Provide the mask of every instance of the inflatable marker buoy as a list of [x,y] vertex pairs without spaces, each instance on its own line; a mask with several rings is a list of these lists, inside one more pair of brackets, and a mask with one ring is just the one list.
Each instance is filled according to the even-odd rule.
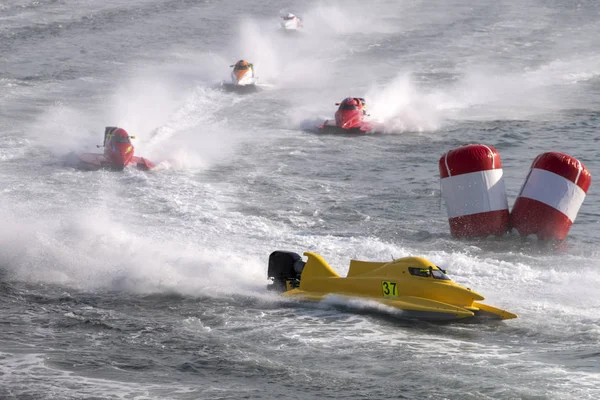
[[450,227],[451,235],[455,237],[483,237],[491,235],[500,236],[507,232],[509,225],[509,212],[503,177],[503,172],[499,154],[493,147],[480,144],[471,144],[447,152],[439,161],[442,195],[446,204]]
[[512,225],[522,237],[535,233],[540,240],[562,240],[566,237],[584,199],[591,183],[591,174],[580,161],[566,154],[555,152],[548,152],[540,155],[533,161],[531,168],[512,209],[511,216]]

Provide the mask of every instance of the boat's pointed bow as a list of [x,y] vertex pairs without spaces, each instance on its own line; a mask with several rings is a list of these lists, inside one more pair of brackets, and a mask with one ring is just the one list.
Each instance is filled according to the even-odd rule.
[[518,318],[518,315],[505,310],[484,304],[476,302],[474,302],[473,305],[475,307],[479,310],[477,314],[485,314],[480,316],[488,317],[497,318],[504,320]]

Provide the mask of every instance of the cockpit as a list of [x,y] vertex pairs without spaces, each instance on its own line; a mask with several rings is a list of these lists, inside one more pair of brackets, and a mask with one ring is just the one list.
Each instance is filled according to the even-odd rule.
[[113,141],[117,143],[131,143],[129,136],[121,136],[113,135],[112,138]]
[[339,110],[358,110],[362,108],[366,108],[365,105],[364,99],[360,98],[345,98],[340,104]]
[[247,70],[249,69],[249,65],[245,64],[247,65],[240,65],[236,64],[234,68],[234,70]]
[[447,276],[443,270],[438,269],[434,269],[430,266],[429,268],[409,267],[408,269],[410,274],[414,276],[425,277],[430,278],[428,277],[433,277],[434,279],[447,280],[451,280],[451,278]]
[[296,16],[289,14],[286,16],[281,17],[286,21],[293,20],[297,17]]

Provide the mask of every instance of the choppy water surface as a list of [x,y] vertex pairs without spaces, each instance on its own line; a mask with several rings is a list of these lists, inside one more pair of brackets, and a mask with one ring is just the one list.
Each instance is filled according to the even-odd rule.
[[[543,151],[562,151],[579,158],[597,178],[600,90],[599,5],[594,2],[525,1],[517,2],[422,1],[226,3],[210,1],[115,1],[13,1],[0,3],[0,220],[0,397],[10,399],[373,398],[443,399],[591,399],[600,398],[600,333],[598,257],[600,203],[593,183],[566,242],[557,247],[514,237],[468,241],[451,239],[440,194],[437,161],[449,149],[476,141],[496,147],[501,154],[509,200],[512,205],[534,157]],[[265,292],[267,257],[275,249],[318,251],[343,275],[351,258],[378,260],[420,254],[448,270],[453,279],[485,295],[487,303],[519,313],[519,319],[493,324],[433,324],[411,321],[368,304],[333,300],[318,304],[296,304]],[[95,150],[106,125],[119,125],[135,136],[136,152],[160,164],[158,171],[83,172],[64,167],[60,159],[71,150]],[[367,97],[371,115],[384,120],[390,131],[383,135],[352,137],[318,136],[301,128],[334,115],[334,103],[347,96]],[[242,57],[253,62],[266,90],[250,95],[220,92],[215,86],[229,75],[229,65]],[[305,33],[285,36],[277,29],[280,14],[289,10],[305,18]]]

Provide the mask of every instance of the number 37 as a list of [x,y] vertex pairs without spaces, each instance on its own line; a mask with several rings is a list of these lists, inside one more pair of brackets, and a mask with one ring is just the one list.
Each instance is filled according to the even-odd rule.
[[382,281],[382,285],[383,295],[386,297],[397,297],[398,295],[397,285],[396,282],[390,281]]

